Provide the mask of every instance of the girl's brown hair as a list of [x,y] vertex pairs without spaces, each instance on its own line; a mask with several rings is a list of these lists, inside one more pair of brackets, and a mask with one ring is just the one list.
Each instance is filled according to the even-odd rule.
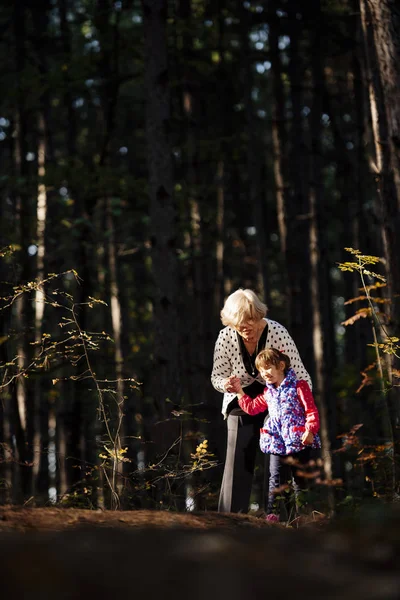
[[255,365],[258,370],[261,368],[267,367],[270,365],[274,365],[275,367],[279,367],[279,363],[282,362],[285,364],[285,373],[286,375],[290,367],[290,358],[279,350],[275,348],[268,348],[261,351],[257,356],[255,361]]

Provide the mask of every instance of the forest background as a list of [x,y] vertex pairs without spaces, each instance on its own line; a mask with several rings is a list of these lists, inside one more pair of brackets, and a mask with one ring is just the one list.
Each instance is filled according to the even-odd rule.
[[[212,358],[224,297],[239,287],[254,289],[269,306],[269,317],[286,325],[312,378],[322,421],[323,448],[320,486],[332,487],[337,508],[397,498],[399,416],[398,371],[400,223],[400,9],[394,0],[280,0],[258,1],[146,0],[3,0],[0,10],[0,161],[1,236],[0,429],[0,503],[118,508],[216,509],[226,438],[220,395],[210,385]],[[259,503],[263,465],[259,465],[253,501]]]

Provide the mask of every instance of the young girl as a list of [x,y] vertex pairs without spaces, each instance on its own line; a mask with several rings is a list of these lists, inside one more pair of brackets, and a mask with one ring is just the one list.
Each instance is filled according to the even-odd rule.
[[[270,454],[270,470],[267,520],[278,521],[275,504],[275,490],[279,487],[281,469],[284,463],[282,459],[291,456],[296,462],[304,465],[310,461],[310,448],[320,448],[321,444],[318,434],[319,426],[319,415],[308,383],[303,380],[298,380],[294,371],[290,366],[290,358],[275,348],[269,348],[258,353],[255,364],[266,384],[264,392],[253,399],[244,393],[239,378],[235,378],[231,382],[242,410],[251,415],[255,415],[268,409],[269,415],[260,431],[260,447],[263,452]],[[291,466],[296,498],[300,491],[305,489],[305,479],[298,474],[295,466]]]

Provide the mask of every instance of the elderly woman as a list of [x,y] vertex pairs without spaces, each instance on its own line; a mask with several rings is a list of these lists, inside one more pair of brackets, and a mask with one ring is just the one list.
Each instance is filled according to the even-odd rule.
[[261,379],[255,364],[257,353],[265,348],[277,348],[289,357],[298,379],[305,379],[311,387],[311,379],[302,362],[295,344],[288,332],[281,324],[266,318],[267,308],[251,289],[239,289],[228,297],[221,312],[221,320],[225,328],[220,331],[215,346],[213,366],[211,381],[214,388],[224,394],[222,408],[222,413],[227,420],[228,433],[226,458],[218,508],[219,512],[248,512],[249,503],[259,438],[259,431],[267,414],[248,415],[241,410],[232,386],[233,379],[238,377],[246,394],[253,398],[264,391],[265,382]]

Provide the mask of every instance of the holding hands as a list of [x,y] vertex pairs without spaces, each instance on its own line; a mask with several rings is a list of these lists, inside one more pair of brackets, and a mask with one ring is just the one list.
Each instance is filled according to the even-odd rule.
[[241,386],[241,382],[240,378],[234,375],[231,375],[225,382],[224,387],[227,392],[235,393],[239,393],[242,389]]

